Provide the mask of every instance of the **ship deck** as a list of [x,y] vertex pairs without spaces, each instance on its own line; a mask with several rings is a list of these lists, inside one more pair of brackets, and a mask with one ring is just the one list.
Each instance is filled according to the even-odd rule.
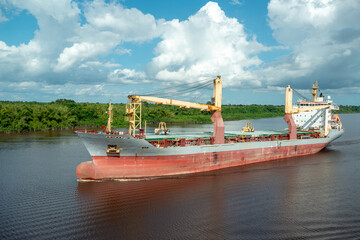
[[[166,135],[157,135],[153,133],[147,133],[146,136],[146,140],[155,141],[160,141],[165,139],[170,140],[175,140],[183,138],[188,140],[192,139],[194,140],[200,138],[200,139],[204,139],[212,137],[213,133],[211,132],[180,132],[178,133],[170,133]],[[238,137],[236,136],[253,137],[263,137],[274,136],[287,135],[289,131],[285,130],[271,131],[267,131],[262,131],[247,132],[239,131],[231,131],[225,132],[225,138]],[[316,132],[302,132],[300,131],[296,133],[299,135],[313,134]]]

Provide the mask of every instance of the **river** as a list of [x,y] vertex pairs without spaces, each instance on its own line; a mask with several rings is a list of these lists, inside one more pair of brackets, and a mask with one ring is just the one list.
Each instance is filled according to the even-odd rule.
[[[123,182],[112,181],[102,182],[77,182],[75,170],[79,163],[90,160],[88,152],[78,137],[72,131],[30,133],[24,134],[0,135],[0,239],[360,239],[360,114],[342,114],[341,117],[345,131],[343,136],[315,155],[292,158],[238,167],[190,176],[173,178]],[[277,129],[286,127],[282,118],[251,120],[255,129]],[[212,125],[189,125],[180,127],[170,126],[172,131],[194,131],[200,128],[209,129]],[[225,122],[226,130],[235,130],[245,126],[245,121]]]

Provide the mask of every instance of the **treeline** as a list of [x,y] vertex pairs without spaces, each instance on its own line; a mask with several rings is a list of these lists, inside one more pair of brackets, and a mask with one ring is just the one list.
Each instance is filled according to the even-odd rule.
[[360,106],[354,106],[344,105],[340,105],[339,108],[339,110],[335,112],[340,113],[360,113]]
[[[95,126],[105,124],[107,121],[107,117],[106,113],[107,105],[105,104],[91,103],[77,103],[72,100],[60,99],[50,103],[28,102],[0,102],[0,132],[17,131],[29,131],[59,129],[72,128],[78,126]],[[115,108],[114,114],[120,114],[119,109]]]
[[[109,104],[95,103],[77,103],[73,100],[59,99],[50,103],[28,102],[8,102],[4,101],[0,102],[0,132],[49,130],[54,129],[61,129],[79,127],[100,126],[106,124],[108,115],[106,113]],[[142,112],[142,119],[150,123],[156,123],[160,121],[175,123],[208,123],[212,121],[210,119],[211,113],[206,111],[202,112],[197,109],[183,109],[173,106],[163,106],[147,103],[143,103]],[[284,106],[264,105],[224,105],[222,108],[222,115],[225,120],[235,120],[261,118],[278,117],[283,116],[284,112]],[[113,114],[114,118],[113,123],[113,127],[127,127],[125,111],[125,104],[113,104]],[[360,106],[340,106],[340,113],[347,113],[360,112]]]

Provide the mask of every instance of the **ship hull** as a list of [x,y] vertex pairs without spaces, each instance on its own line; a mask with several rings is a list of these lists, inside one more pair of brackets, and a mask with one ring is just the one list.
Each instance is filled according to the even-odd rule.
[[[317,153],[331,142],[342,135],[343,131],[333,132],[326,138],[287,140],[278,141],[260,142],[237,143],[197,146],[158,148],[151,146],[145,140],[126,137],[121,137],[115,138],[92,135],[81,133],[77,134],[83,138],[84,142],[90,153],[93,161],[83,162],[78,166],[76,171],[78,179],[89,179],[93,180],[108,179],[130,179],[162,177],[196,173],[216,170],[220,169],[292,157],[302,156]],[[104,149],[107,144],[114,144],[117,143],[121,148],[121,153],[115,156],[111,156],[104,154]]]

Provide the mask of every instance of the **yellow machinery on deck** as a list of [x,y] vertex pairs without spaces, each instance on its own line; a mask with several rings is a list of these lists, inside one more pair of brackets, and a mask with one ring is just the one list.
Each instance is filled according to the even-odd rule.
[[254,132],[254,127],[252,127],[251,122],[246,122],[246,126],[242,128],[242,131],[247,132]]
[[167,129],[166,124],[165,122],[160,122],[158,128],[156,128],[154,129],[154,133],[158,135],[167,135],[170,131],[171,130]]

